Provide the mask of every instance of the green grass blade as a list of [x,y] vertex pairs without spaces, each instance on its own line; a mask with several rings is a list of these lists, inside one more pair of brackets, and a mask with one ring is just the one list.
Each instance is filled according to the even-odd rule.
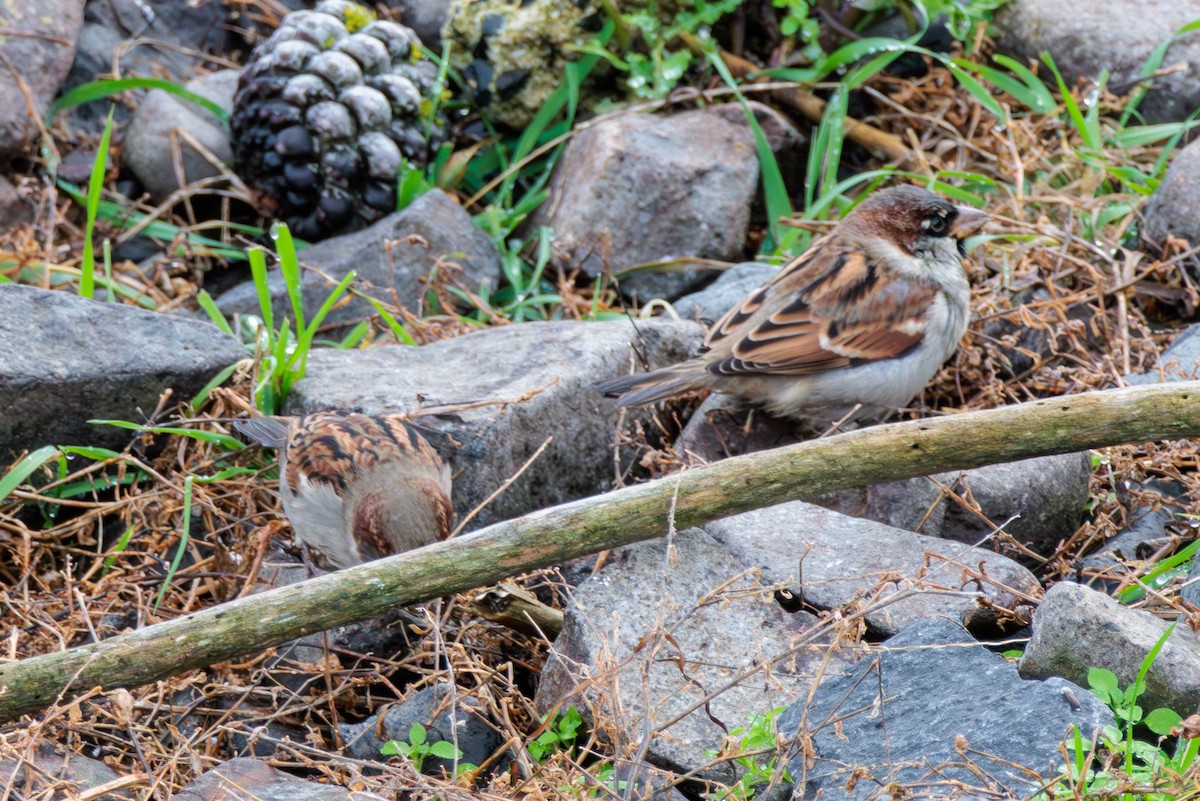
[[287,367],[300,366],[299,374],[294,377],[297,379],[302,377],[308,354],[314,337],[321,323],[356,277],[356,271],[350,271],[333,290],[322,305],[310,323],[300,335],[295,348],[286,362]]
[[46,115],[47,127],[51,126],[58,113],[67,108],[112,96],[128,90],[137,89],[160,89],[183,99],[201,106],[210,112],[228,129],[229,123],[229,113],[218,104],[171,81],[157,78],[141,77],[130,77],[119,79],[105,79],[89,82],[65,93],[52,103]]
[[1058,103],[1040,78],[1024,64],[1010,57],[1000,54],[993,56],[993,61],[1013,73],[1025,87],[1028,96],[1014,96],[1039,113],[1048,114],[1058,107]]
[[273,320],[273,308],[266,268],[265,253],[262,248],[254,247],[247,250],[247,256],[250,266],[253,280],[260,306],[264,326],[267,332],[274,332],[275,328]]
[[190,401],[190,405],[193,409],[197,409],[205,403],[212,391],[226,382],[234,373],[241,364],[241,362],[235,362],[218,372]]
[[219,446],[227,450],[236,451],[246,447],[241,441],[234,437],[217,432],[167,426],[150,426],[121,420],[99,419],[89,419],[89,424],[108,425],[113,427],[145,433],[161,434],[183,436],[202,442]]
[[362,298],[372,305],[375,310],[386,323],[399,342],[406,345],[411,345],[415,346],[417,343],[400,322],[384,307],[380,301],[368,295],[361,295]]
[[724,61],[715,48],[706,48],[706,57],[725,83],[734,90],[735,96],[741,105],[755,140],[755,145],[760,165],[760,172],[763,185],[764,199],[768,214],[769,244],[764,242],[764,250],[769,251],[780,245],[784,236],[779,221],[793,216],[794,212],[779,165],[762,129]]
[[302,292],[302,277],[294,241],[287,224],[276,222],[271,229],[271,235],[275,242],[280,268],[291,304],[297,331],[302,331],[305,327]]
[[95,285],[95,266],[93,238],[98,209],[106,171],[109,146],[111,136],[114,108],[110,106],[99,147],[92,166],[86,199],[86,222],[81,265],[81,276],[79,290],[79,295],[90,299],[94,297]]
[[1007,116],[1003,107],[991,94],[989,90],[953,60],[947,60],[943,62],[951,72],[959,83],[973,98],[987,109],[999,123],[1007,124]]
[[126,550],[135,530],[135,526],[130,525],[122,534],[118,541],[111,550],[109,555],[105,559],[102,569],[102,575],[106,574],[114,563],[118,555]]
[[220,311],[211,295],[205,290],[201,289],[197,295],[197,301],[200,306],[206,313],[214,325],[224,333],[233,336],[234,332],[224,314]]
[[156,613],[181,563],[184,554],[190,542],[190,531],[192,500],[194,477],[189,475],[185,480],[180,539],[172,562],[164,578],[152,609]]
[[1094,151],[1099,149],[1100,144],[1099,140],[1093,140],[1091,129],[1078,104],[1049,53],[1042,53],[1042,59],[1052,72],[1055,78],[1064,104],[1066,108],[1072,125],[1080,136],[1084,146]]
[[6,473],[0,479],[0,503],[4,500],[35,471],[46,463],[60,455],[60,450],[53,446],[44,446],[29,454],[17,463]]

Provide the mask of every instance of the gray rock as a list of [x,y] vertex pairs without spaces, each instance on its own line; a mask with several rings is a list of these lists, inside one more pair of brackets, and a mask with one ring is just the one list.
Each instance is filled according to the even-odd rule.
[[[995,625],[991,604],[1010,609],[1023,602],[1021,597],[1041,590],[1038,581],[1028,570],[1007,558],[994,553],[844,515],[799,500],[729,517],[705,525],[703,529],[726,546],[742,564],[760,568],[766,581],[796,588],[803,601],[821,609],[838,609],[865,598],[870,604],[908,590],[914,593],[868,615],[867,623],[884,634],[893,634],[921,620],[940,615],[982,626]],[[976,578],[980,570],[990,579],[986,583]]]
[[425,46],[434,52],[440,54],[442,47],[442,39],[441,30],[449,14],[451,0],[402,0],[392,6],[400,9],[399,21],[413,30]]
[[30,222],[33,218],[33,211],[30,205],[8,178],[0,175],[0,234],[7,233],[21,224]]
[[1178,589],[1178,595],[1182,600],[1200,610],[1200,559],[1194,559],[1190,570],[1184,584]]
[[[729,551],[699,529],[691,529],[666,540],[646,542],[612,551],[603,569],[578,586],[566,611],[564,628],[547,660],[534,703],[544,713],[588,681],[585,692],[571,701],[588,720],[592,704],[598,705],[617,728],[616,741],[644,746],[646,760],[679,773],[702,769],[701,775],[729,783],[734,776],[728,763],[710,766],[706,752],[718,749],[725,732],[708,715],[731,729],[747,725],[752,717],[803,698],[820,671],[822,653],[801,652],[774,666],[768,679],[761,670],[727,688],[733,677],[743,670],[791,650],[793,637],[816,622],[804,612],[791,616],[770,600],[770,590],[746,578],[730,582],[745,569]],[[706,706],[702,699],[724,687]],[[675,716],[682,716],[678,722],[665,726]]]
[[[239,24],[230,20],[229,11],[221,2],[186,0],[106,0],[102,2],[83,3],[83,25],[74,59],[63,89],[71,89],[112,72],[115,54],[121,75],[165,77],[181,83],[192,77],[208,53],[226,53],[228,39],[238,37],[234,30]],[[111,103],[94,102],[73,107],[64,112],[72,129],[99,133]],[[114,105],[116,122],[128,121],[132,113],[123,103]]]
[[1152,194],[1146,206],[1141,234],[1144,241],[1154,249],[1163,246],[1168,236],[1185,239],[1191,243],[1200,243],[1200,156],[1200,142],[1192,142],[1174,155],[1164,177]]
[[[1022,60],[1039,60],[1041,52],[1048,51],[1071,87],[1080,77],[1094,81],[1104,69],[1110,73],[1109,86],[1120,95],[1129,92],[1138,80],[1144,64],[1158,46],[1172,38],[1176,31],[1196,18],[1197,10],[1193,0],[1159,0],[1149,5],[1141,0],[1116,0],[1102,4],[1083,1],[1063,2],[1056,0],[1012,0],[996,12],[993,25],[998,50]],[[1200,68],[1200,36],[1193,32],[1182,37],[1168,49],[1162,66],[1183,64],[1184,68],[1158,77],[1139,109],[1149,122],[1183,120],[1200,104],[1200,89],[1193,77]]]
[[[428,279],[438,271],[447,272],[473,292],[483,285],[494,287],[500,275],[499,256],[490,238],[472,222],[471,216],[441,190],[433,190],[419,197],[405,210],[391,214],[363,230],[332,238],[299,251],[298,258],[307,269],[302,280],[305,316],[310,320],[327,298],[336,282],[353,270],[357,272],[357,284],[362,291],[389,305],[398,302],[416,313],[422,306]],[[228,317],[240,314],[261,315],[259,301],[253,284],[249,283],[233,288],[219,297],[217,305]],[[377,314],[367,301],[354,297],[328,314],[325,325],[347,327]],[[292,315],[284,281],[279,271],[271,271],[269,287],[276,319]]]
[[589,276],[604,274],[617,276],[622,291],[643,301],[659,297],[673,299],[711,277],[711,270],[699,269],[620,276],[622,269],[645,263],[694,257],[729,261],[739,258],[744,251],[751,206],[758,182],[758,162],[749,125],[705,109],[667,116],[631,113],[605,120],[573,138],[551,180],[549,200],[535,213],[532,225],[548,225],[555,230],[554,264],[564,270],[580,269]]
[[[482,765],[503,745],[503,740],[493,726],[484,721],[485,715],[477,699],[444,682],[418,691],[403,701],[390,705],[383,715],[373,715],[358,724],[338,724],[347,753],[353,757],[366,760],[381,760],[380,747],[389,740],[408,742],[413,724],[425,726],[427,743],[446,741],[455,745],[463,755],[458,762]],[[421,768],[428,775],[439,775],[443,770],[449,775],[454,775],[455,761],[428,757]]]
[[1166,382],[1175,382],[1193,380],[1200,377],[1200,324],[1193,324],[1185,329],[1162,354],[1158,368],[1149,372],[1125,376],[1126,382],[1132,385],[1142,385]]
[[[209,110],[165,91],[156,89],[146,93],[139,104],[125,133],[121,161],[156,199],[161,200],[182,187],[201,179],[220,174],[220,170],[179,134],[184,133],[192,137],[220,163],[230,163],[233,158],[230,131]],[[186,88],[231,112],[239,72],[227,69],[190,81]],[[175,165],[176,151],[180,156],[182,175],[177,174]]]
[[[1077,584],[1061,581],[1046,593],[1033,619],[1033,636],[1020,662],[1021,675],[1034,678],[1058,676],[1080,683],[1086,683],[1088,669],[1094,667],[1106,668],[1116,674],[1123,688],[1133,683],[1145,657],[1167,628],[1168,623],[1146,612],[1122,606],[1114,599]],[[1170,708],[1186,716],[1195,711],[1200,703],[1200,645],[1189,629],[1181,625],[1172,634],[1145,675],[1146,689],[1139,703],[1147,711],[1160,706]]]
[[[37,135],[38,128],[30,113],[43,117],[68,73],[75,54],[76,44],[83,23],[83,4],[77,0],[12,0],[4,5],[3,19],[5,27],[13,31],[0,39],[0,50],[6,70],[16,70],[18,81],[11,74],[0,84],[0,160],[23,154],[32,138]],[[28,109],[26,90],[34,108]]]
[[36,752],[21,759],[0,759],[0,795],[16,799],[31,798],[78,798],[85,795],[98,801],[120,801],[124,796],[105,794],[93,796],[88,791],[118,779],[118,774],[102,762],[79,755],[61,751],[55,744],[44,742],[38,745]]
[[[687,358],[699,344],[702,329],[693,323],[652,320],[632,324],[625,320],[591,323],[568,321],[526,323],[497,327],[419,347],[380,347],[356,351],[322,350],[310,354],[306,378],[295,385],[288,405],[293,413],[335,408],[379,412],[445,407],[442,414],[417,420],[425,435],[454,467],[454,505],[460,517],[469,512],[518,472],[548,437],[554,437],[546,449],[511,486],[476,517],[471,528],[607,490],[615,476],[612,448],[618,412],[615,401],[603,398],[592,386],[597,380],[627,372],[633,348],[655,368]],[[649,420],[647,411],[630,410],[625,418],[633,422]]]
[[1178,498],[1184,489],[1178,483],[1154,480],[1136,488],[1137,492],[1131,492],[1127,515],[1128,523],[1122,531],[1076,563],[1074,572],[1079,582],[1106,594],[1111,594],[1129,574],[1134,562],[1149,559],[1170,536],[1167,527],[1175,522],[1180,510],[1172,501]]
[[245,346],[207,322],[115,304],[83,299],[73,294],[12,284],[0,284],[0,340],[21,346],[0,348],[0,454],[52,443],[121,447],[133,434],[120,428],[87,424],[92,418],[140,421],[156,407],[160,394],[169,387],[179,399],[189,399],[223,368],[248,356]]
[[175,801],[243,801],[248,798],[262,801],[383,801],[382,796],[361,792],[352,792],[341,787],[309,781],[270,766],[265,762],[251,758],[236,758],[223,763],[204,773],[174,794]]
[[[961,497],[973,499],[984,517],[992,523],[1003,526],[1005,532],[1040,555],[1051,555],[1061,542],[1076,531],[1086,511],[1091,464],[1089,453],[1070,453],[990,465],[955,474],[943,474],[934,478],[951,487]],[[947,499],[942,522],[936,531],[925,530],[941,537],[968,543],[979,543],[993,531],[990,525],[959,503]]]
[[704,321],[711,323],[721,318],[726,312],[779,272],[780,266],[755,262],[746,262],[735,265],[724,271],[716,281],[702,290],[682,297],[673,304],[676,311],[683,318]]
[[[797,786],[795,798],[834,800],[888,797],[882,790],[893,782],[921,799],[961,799],[967,796],[1026,798],[1040,783],[1036,778],[1062,762],[1058,749],[1074,725],[1088,738],[1113,719],[1110,710],[1091,693],[1064,680],[1024,681],[1004,658],[987,650],[954,622],[941,618],[920,622],[872,650],[852,672],[822,682],[809,705],[796,704],[779,717],[779,731],[789,737],[801,727],[812,735],[813,758],[807,766],[802,755],[792,759],[788,768]],[[845,789],[853,771],[863,771],[850,791]]]

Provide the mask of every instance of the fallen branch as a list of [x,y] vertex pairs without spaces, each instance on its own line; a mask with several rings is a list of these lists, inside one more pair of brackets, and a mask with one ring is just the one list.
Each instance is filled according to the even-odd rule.
[[834,490],[1057,453],[1071,452],[1129,442],[1200,436],[1200,381],[1096,392],[926,420],[885,425],[734,458],[677,475],[544,510],[493,525],[466,536],[234,601],[88,645],[0,665],[0,722],[102,686],[106,690],[143,684],[266,648],[315,632],[381,615],[390,609],[493,583],[512,575],[664,534],[669,513],[680,530],[737,513]]

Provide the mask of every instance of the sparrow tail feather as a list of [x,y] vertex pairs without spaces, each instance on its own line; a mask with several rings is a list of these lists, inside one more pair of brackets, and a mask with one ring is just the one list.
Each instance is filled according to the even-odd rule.
[[259,417],[244,419],[240,418],[233,421],[233,428],[244,436],[255,441],[264,446],[278,449],[283,447],[287,440],[288,424],[286,420],[278,417]]
[[626,407],[648,405],[671,398],[680,394],[706,388],[703,382],[699,380],[692,370],[680,370],[681,365],[651,372],[618,377],[595,383],[595,388],[605,396],[618,398],[619,406]]

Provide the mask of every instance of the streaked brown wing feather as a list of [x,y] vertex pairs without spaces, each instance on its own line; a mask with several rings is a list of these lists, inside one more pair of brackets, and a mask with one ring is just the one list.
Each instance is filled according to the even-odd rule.
[[824,241],[784,269],[778,276],[725,316],[708,337],[716,359],[707,367],[712,374],[806,375],[847,366],[860,362],[899,357],[921,342],[924,332],[926,315],[938,289],[881,268],[879,263],[860,252],[840,248],[834,239]]

